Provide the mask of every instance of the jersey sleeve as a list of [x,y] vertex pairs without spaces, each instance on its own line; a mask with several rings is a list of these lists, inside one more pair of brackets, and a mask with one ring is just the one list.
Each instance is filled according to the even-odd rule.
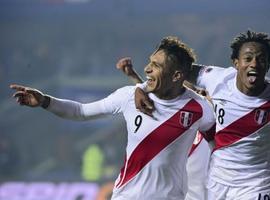
[[215,117],[213,108],[211,104],[206,100],[202,102],[203,114],[203,116],[200,124],[199,131],[204,134],[211,134],[209,133],[210,131],[212,132],[216,130],[212,128],[215,126]]
[[129,86],[118,89],[114,92],[105,98],[98,101],[93,102],[89,103],[82,103],[75,101],[70,100],[51,97],[51,102],[47,110],[51,112],[60,117],[68,119],[77,120],[89,120],[95,118],[100,117],[107,114],[115,114],[120,113],[124,110],[130,97],[134,92],[135,87]]
[[198,75],[196,85],[207,90],[213,85],[214,85],[213,82],[218,79],[219,76],[223,74],[224,68],[215,66],[203,66],[200,70]]

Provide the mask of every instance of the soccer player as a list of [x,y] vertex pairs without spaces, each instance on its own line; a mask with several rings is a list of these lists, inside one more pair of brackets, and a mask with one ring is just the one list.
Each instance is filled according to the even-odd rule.
[[145,75],[153,80],[148,82],[147,86],[150,97],[154,103],[156,110],[152,113],[153,117],[143,114],[136,109],[134,99],[135,86],[128,86],[119,89],[104,99],[95,102],[84,104],[69,100],[60,99],[46,95],[37,90],[17,85],[11,85],[11,88],[16,89],[14,96],[21,105],[35,106],[41,106],[47,110],[61,117],[66,118],[80,120],[87,120],[105,114],[111,114],[122,113],[126,121],[128,132],[128,138],[125,162],[119,176],[115,182],[112,198],[114,200],[147,200],[151,199],[170,200],[184,200],[187,191],[186,170],[186,162],[191,145],[194,140],[197,130],[204,132],[212,127],[215,122],[211,106],[202,98],[194,92],[183,87],[183,82],[188,74],[195,59],[195,56],[190,48],[175,37],[167,37],[162,40],[159,46],[150,57],[150,62],[145,68]]
[[[208,142],[204,139],[202,134],[198,131],[192,145],[192,147],[188,155],[188,159],[186,169],[187,169],[188,185],[188,191],[185,200],[207,200],[207,194],[206,183],[209,165],[209,162],[213,144],[208,144]],[[133,66],[132,61],[130,57],[126,57],[119,60],[116,65],[117,69],[121,70],[124,74],[128,76],[135,84],[143,83],[143,80],[134,69]],[[185,86],[190,88],[198,93],[206,95],[203,91],[199,90],[193,86],[184,81]]]
[[[255,200],[270,199],[270,136],[269,131],[270,125],[270,84],[266,81],[265,76],[269,68],[270,58],[270,40],[268,35],[264,33],[254,32],[249,30],[235,38],[231,44],[232,51],[231,58],[235,67],[223,68],[212,66],[196,67],[191,74],[196,81],[197,85],[206,89],[211,97],[213,103],[216,116],[216,128],[215,141],[216,145],[213,153],[211,157],[208,181],[208,199],[211,200],[243,200]],[[136,94],[138,103],[137,108],[148,106],[151,102],[144,103],[147,99],[140,88],[136,88]],[[149,112],[151,108],[142,110]]]

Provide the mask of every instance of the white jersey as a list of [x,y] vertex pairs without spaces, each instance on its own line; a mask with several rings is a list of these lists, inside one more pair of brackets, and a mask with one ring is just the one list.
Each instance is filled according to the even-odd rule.
[[206,185],[209,166],[210,157],[212,148],[211,147],[209,143],[203,138],[202,134],[198,131],[196,135],[195,139],[192,145],[191,152],[190,150],[189,155],[186,168],[187,168],[188,182],[188,191],[185,200],[207,200],[207,192]]
[[202,69],[199,74],[198,81],[198,86],[205,88],[211,97],[214,105],[216,116],[216,131],[215,140],[216,146],[212,155],[210,166],[209,178],[221,184],[232,186],[251,186],[264,187],[270,184],[270,122],[270,86],[269,84],[263,93],[257,97],[248,96],[240,92],[236,86],[236,69],[232,67],[228,68],[222,68],[209,66]]
[[96,115],[112,113],[122,113],[125,117],[128,133],[128,137],[125,162],[120,174],[115,183],[112,200],[147,200],[151,199],[156,200],[179,200],[184,199],[187,189],[186,163],[189,151],[198,129],[202,131],[208,130],[215,122],[212,107],[203,99],[192,91],[187,90],[180,96],[171,100],[161,100],[151,93],[149,96],[154,102],[156,110],[153,112],[154,118],[147,116],[140,112],[135,108],[134,97],[135,87],[131,86],[127,86],[118,90],[104,99],[97,102],[86,104],[57,99],[53,98],[48,109],[52,112],[63,117],[75,119],[89,119]]

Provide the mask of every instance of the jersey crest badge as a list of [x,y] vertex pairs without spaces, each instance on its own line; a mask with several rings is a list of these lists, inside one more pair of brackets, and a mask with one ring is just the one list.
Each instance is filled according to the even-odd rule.
[[193,117],[193,113],[185,111],[181,111],[180,114],[180,119],[179,121],[182,126],[186,128],[187,127],[191,125]]
[[269,112],[265,110],[259,109],[257,111],[256,109],[255,116],[255,121],[258,122],[256,123],[260,125],[265,123],[269,120],[268,119]]
[[208,67],[205,69],[205,73],[208,73],[212,71],[214,69],[210,67]]

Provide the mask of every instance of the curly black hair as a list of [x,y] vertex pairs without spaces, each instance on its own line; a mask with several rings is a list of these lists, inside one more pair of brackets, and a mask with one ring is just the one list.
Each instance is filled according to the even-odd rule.
[[[265,46],[268,53],[268,62],[270,65],[270,39],[268,35],[268,34],[261,32],[256,32],[249,30],[248,31],[241,33],[236,37],[232,41],[230,46],[232,50],[231,57],[232,60],[237,59],[239,55],[240,50],[243,44],[249,42],[255,42],[260,43]],[[268,67],[269,69],[269,64]]]
[[193,63],[196,61],[196,56],[193,50],[184,43],[179,39],[176,37],[172,36],[168,36],[168,37],[163,38],[159,45],[158,46],[155,52],[160,51],[158,50],[163,50],[166,52],[167,52],[169,58],[178,63],[178,66],[175,66],[180,69],[187,73],[191,70],[192,64]]

